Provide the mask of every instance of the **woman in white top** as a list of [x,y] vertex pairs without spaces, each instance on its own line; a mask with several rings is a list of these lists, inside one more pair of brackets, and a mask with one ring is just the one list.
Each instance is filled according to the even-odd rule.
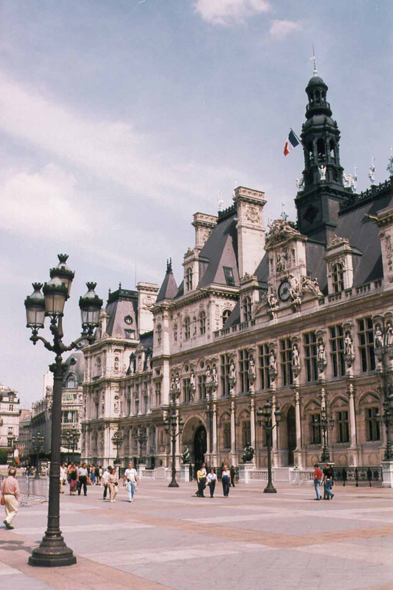
[[210,491],[210,498],[213,498],[214,496],[215,487],[217,478],[214,468],[212,468],[210,472],[207,476],[208,483]]
[[230,470],[229,470],[227,465],[223,465],[222,477],[223,493],[224,497],[228,497],[229,493],[230,485]]

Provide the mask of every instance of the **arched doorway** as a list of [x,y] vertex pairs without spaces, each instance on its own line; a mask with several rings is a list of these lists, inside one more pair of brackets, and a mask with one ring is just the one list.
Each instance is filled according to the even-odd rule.
[[296,448],[296,424],[295,409],[293,405],[288,409],[287,416],[287,430],[288,452],[288,466],[294,466],[294,452]]
[[204,457],[207,450],[207,442],[206,431],[205,427],[202,425],[197,428],[195,433],[194,440],[194,454],[195,468],[197,471],[204,461]]

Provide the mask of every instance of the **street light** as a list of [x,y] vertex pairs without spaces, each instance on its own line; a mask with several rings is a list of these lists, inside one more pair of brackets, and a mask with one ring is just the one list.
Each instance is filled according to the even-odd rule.
[[266,440],[268,456],[268,483],[263,493],[277,493],[277,491],[274,487],[272,481],[272,463],[271,458],[272,436],[275,426],[278,429],[281,418],[281,412],[279,408],[274,411],[275,421],[273,425],[273,418],[272,403],[268,400],[264,407],[259,409],[257,412],[257,416],[261,418],[260,423],[264,430],[266,435]]
[[71,447],[72,451],[72,462],[74,462],[74,454],[75,450],[78,446],[79,439],[81,435],[80,431],[76,428],[74,427],[71,429],[66,431],[63,436],[66,442],[68,451]]
[[124,434],[121,430],[117,430],[114,434],[112,438],[112,442],[116,448],[116,455],[115,464],[119,464],[120,463],[119,454],[119,449],[123,443],[124,439]]
[[332,431],[335,425],[335,421],[332,417],[328,418],[327,409],[323,406],[321,413],[320,423],[322,431],[322,448],[321,463],[330,463],[330,456],[328,446],[328,430]]
[[139,427],[138,432],[136,438],[139,443],[140,447],[140,457],[139,459],[140,463],[143,463],[143,448],[148,438],[145,429]]
[[176,439],[182,432],[184,423],[178,414],[178,410],[177,401],[180,395],[180,389],[173,389],[170,395],[171,399],[164,424],[166,428],[165,431],[170,437],[172,448],[172,479],[168,486],[169,487],[180,487],[176,480]]
[[39,431],[37,434],[32,437],[32,442],[33,452],[37,455],[36,460],[36,469],[35,478],[39,478],[40,476],[40,455],[44,450],[44,437],[40,435]]
[[[48,514],[48,526],[41,543],[33,552],[29,559],[29,564],[33,566],[54,567],[72,565],[76,563],[76,558],[71,550],[66,546],[59,527],[60,521],[60,470],[62,382],[67,366],[63,361],[62,354],[77,347],[80,341],[87,339],[90,344],[94,341],[93,333],[95,328],[99,326],[99,316],[103,301],[94,293],[95,283],[87,283],[88,291],[79,301],[82,320],[82,336],[67,347],[63,342],[63,314],[65,302],[69,297],[74,272],[70,270],[66,263],[68,256],[61,254],[59,258],[59,264],[50,271],[51,280],[45,284],[41,293],[42,283],[33,283],[34,293],[25,299],[27,326],[33,330],[30,339],[34,345],[40,340],[47,350],[55,353],[55,363],[49,366],[54,375],[52,418],[51,455]],[[53,339],[53,344],[37,334],[44,326],[46,316],[50,317],[50,329]]]

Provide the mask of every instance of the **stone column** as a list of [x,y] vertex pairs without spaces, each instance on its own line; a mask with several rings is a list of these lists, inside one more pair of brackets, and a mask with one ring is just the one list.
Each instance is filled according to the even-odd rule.
[[236,457],[236,418],[235,411],[236,411],[234,398],[231,401],[231,463],[235,465]]
[[212,406],[212,438],[213,436],[212,443],[212,448],[213,460],[212,462],[213,466],[217,466],[217,409],[215,401]]
[[273,393],[272,400],[272,424],[273,428],[272,435],[272,461],[273,467],[279,467],[278,445],[278,438],[279,434],[278,429],[276,423],[276,419],[275,412],[277,408],[276,397],[275,393]]
[[302,447],[301,426],[301,422],[300,399],[300,390],[298,386],[295,391],[294,402],[295,400],[295,410],[296,432],[296,448],[295,453],[296,459],[296,463],[299,468],[302,468]]
[[251,441],[251,445],[253,448],[255,453],[256,446],[256,442],[255,421],[255,399],[253,395],[252,394],[250,401],[250,419]]

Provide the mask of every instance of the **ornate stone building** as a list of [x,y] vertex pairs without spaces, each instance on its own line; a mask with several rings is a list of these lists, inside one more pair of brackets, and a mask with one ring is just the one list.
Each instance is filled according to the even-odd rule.
[[13,441],[19,437],[19,420],[21,411],[20,406],[20,400],[16,391],[8,388],[1,384],[0,385],[0,449],[8,450],[12,450],[13,446]]
[[345,174],[340,161],[340,133],[327,99],[327,85],[316,75],[307,84],[306,120],[301,133],[305,165],[295,200],[298,216],[296,224],[283,217],[266,225],[263,209],[268,198],[263,192],[239,186],[234,192],[233,205],[216,216],[199,213],[194,214],[195,242],[183,257],[184,277],[178,287],[169,262],[161,290],[153,285],[139,284],[136,292],[121,289],[110,295],[94,345],[85,347],[86,367],[84,387],[85,407],[83,455],[86,459],[106,463],[117,456],[111,437],[119,429],[125,438],[118,451],[123,463],[130,457],[148,456],[151,465],[169,465],[170,446],[163,423],[172,390],[180,393],[178,408],[185,425],[178,442],[178,457],[186,445],[195,464],[205,460],[213,465],[240,463],[246,443],[254,446],[256,466],[267,465],[266,441],[255,413],[268,399],[281,409],[282,419],[273,441],[275,466],[308,467],[320,459],[323,432],[321,417],[326,415],[330,456],[337,465],[379,465],[387,442],[385,429],[379,417],[387,410],[393,364],[393,157],[388,161],[389,179],[377,186],[370,171],[371,188],[359,195],[355,190],[355,178]]

